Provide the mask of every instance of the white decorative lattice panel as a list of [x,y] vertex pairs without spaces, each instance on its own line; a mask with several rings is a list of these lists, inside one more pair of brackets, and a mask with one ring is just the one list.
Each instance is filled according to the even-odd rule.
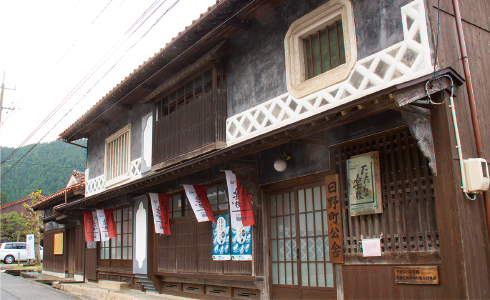
[[85,191],[85,197],[87,197],[101,192],[105,190],[105,188],[104,175],[102,175],[90,180],[88,180],[88,172],[86,173],[86,177],[85,184],[86,182]]
[[141,177],[141,158],[139,158],[131,162],[131,166],[130,175],[131,180],[136,179]]
[[228,118],[226,122],[227,147],[259,135],[317,114],[384,89],[388,87],[426,75],[433,71],[426,22],[424,2],[420,0],[416,0],[401,8],[404,40],[390,47],[361,60],[357,61],[347,80],[300,99],[296,99],[287,93],[265,102],[253,108]]

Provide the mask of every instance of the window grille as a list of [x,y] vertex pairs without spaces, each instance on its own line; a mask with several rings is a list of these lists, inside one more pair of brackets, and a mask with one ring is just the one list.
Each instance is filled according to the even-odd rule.
[[106,140],[105,169],[106,185],[110,185],[124,179],[129,178],[130,164],[130,125],[128,125],[117,132]]
[[343,32],[342,25],[342,21],[340,20],[303,39],[305,62],[305,73],[306,79],[309,79],[326,72],[343,64],[346,62]]

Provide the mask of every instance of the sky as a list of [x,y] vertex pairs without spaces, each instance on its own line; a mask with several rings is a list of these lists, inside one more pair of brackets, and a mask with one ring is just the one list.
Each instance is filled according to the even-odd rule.
[[[5,87],[3,108],[12,108],[2,110],[0,133],[0,145],[10,147],[52,141],[102,98],[114,87],[162,48],[189,25],[211,6],[215,4],[215,0],[38,0],[0,0],[0,84],[5,71]],[[46,118],[50,119],[34,134],[35,129],[44,122]],[[58,112],[51,114],[58,107]]]

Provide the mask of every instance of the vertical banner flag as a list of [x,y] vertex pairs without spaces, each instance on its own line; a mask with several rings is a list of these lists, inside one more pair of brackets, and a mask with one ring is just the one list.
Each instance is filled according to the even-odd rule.
[[244,187],[233,172],[229,170],[225,170],[226,177],[229,194],[229,199],[231,219],[231,228],[237,228],[248,226],[255,225],[254,217],[252,208],[251,197],[247,192]]
[[232,228],[232,234],[231,255],[231,260],[252,261],[252,227],[247,225],[246,227],[236,228]]
[[35,259],[34,242],[34,234],[27,234],[26,237],[26,258],[29,259]]
[[171,235],[170,229],[169,218],[169,195],[165,194],[149,193],[153,214],[154,224],[155,228],[155,232],[160,234]]
[[227,260],[231,260],[230,247],[230,214],[225,214],[221,215],[216,215],[216,222],[212,223],[213,237],[213,245],[212,258],[214,261]]
[[97,217],[100,231],[101,239],[102,241],[106,241],[112,238],[117,237],[117,233],[115,223],[114,217],[112,209],[98,209],[96,210],[97,214]]
[[188,199],[194,212],[198,222],[211,221],[216,222],[214,214],[208,200],[207,195],[207,191],[205,186],[197,185],[183,185]]
[[95,242],[100,241],[100,233],[97,218],[97,214],[94,210],[94,212],[85,211],[84,214],[84,222],[85,240],[86,242],[93,241]]

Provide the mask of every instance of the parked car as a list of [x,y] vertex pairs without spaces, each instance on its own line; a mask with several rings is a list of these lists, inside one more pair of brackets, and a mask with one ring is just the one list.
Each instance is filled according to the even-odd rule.
[[[27,261],[26,242],[9,242],[0,244],[0,260],[4,261],[5,264],[10,264],[16,261]],[[40,246],[40,251],[41,261],[43,258],[43,248],[44,247]]]

